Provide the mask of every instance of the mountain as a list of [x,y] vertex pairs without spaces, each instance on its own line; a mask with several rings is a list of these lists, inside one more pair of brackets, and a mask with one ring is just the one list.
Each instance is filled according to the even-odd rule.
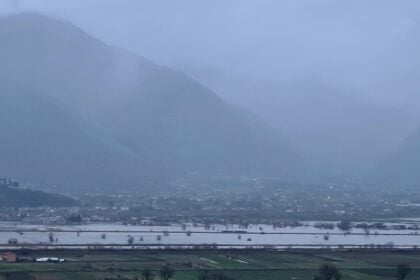
[[2,127],[0,141],[0,168],[1,172],[16,178],[21,178],[30,182],[69,185],[77,181],[86,185],[105,184],[112,179],[105,176],[92,176],[92,174],[123,173],[122,166],[136,163],[136,159],[128,152],[110,141],[103,140],[102,135],[69,112],[55,100],[27,88],[8,82],[0,80],[0,127]]
[[402,145],[382,161],[376,166],[370,170],[365,175],[364,180],[370,183],[370,184],[384,187],[399,188],[417,188],[420,184],[420,128],[417,131],[413,133],[406,139]]
[[394,150],[403,143],[405,137],[414,131],[419,122],[417,117],[404,111],[389,107],[374,105],[367,99],[360,97],[355,91],[345,90],[314,78],[273,82],[256,81],[230,76],[226,73],[212,69],[205,69],[189,66],[180,66],[188,73],[207,86],[215,90],[232,103],[249,109],[262,117],[266,122],[282,131],[307,160],[328,174],[336,175],[343,174],[358,174],[374,166],[390,152]]
[[[299,157],[279,133],[250,112],[230,104],[205,87],[182,73],[155,64],[147,59],[114,47],[109,46],[69,23],[31,13],[0,18],[0,93],[3,98],[0,119],[6,126],[14,128],[0,132],[2,144],[0,167],[7,170],[10,174],[30,180],[47,180],[81,186],[143,186],[193,174],[204,176],[273,176],[288,179],[300,173],[304,165]],[[9,85],[19,85],[18,89],[8,89]]]
[[77,202],[70,198],[65,196],[43,192],[42,191],[23,188],[18,187],[16,184],[9,184],[4,178],[0,178],[0,203],[1,207],[35,207],[46,206],[59,207],[76,206]]

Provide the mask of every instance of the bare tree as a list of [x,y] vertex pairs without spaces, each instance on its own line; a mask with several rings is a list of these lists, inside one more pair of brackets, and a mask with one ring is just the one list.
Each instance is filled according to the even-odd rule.
[[411,272],[411,267],[407,264],[399,264],[397,267],[397,278],[398,280],[402,280],[406,279],[407,275]]
[[134,241],[134,237],[130,235],[128,235],[127,242],[129,245],[133,245]]
[[201,270],[199,273],[198,279],[201,280],[209,280],[210,278],[209,271],[207,270]]
[[318,273],[320,274],[316,276],[315,275],[314,280],[339,280],[341,279],[341,275],[338,270],[334,265],[328,264],[323,264],[319,269]]
[[343,231],[349,231],[351,228],[351,221],[346,219],[341,221],[337,224],[337,226],[338,228]]
[[54,238],[54,234],[55,233],[51,232],[49,234],[49,242],[52,243],[53,243],[55,239]]
[[146,268],[142,273],[142,280],[152,280],[154,279],[154,275],[152,271],[150,269]]
[[17,238],[11,238],[9,239],[8,240],[8,244],[11,245],[17,245],[19,242]]
[[168,266],[170,265],[165,265],[165,266],[161,268],[160,273],[160,275],[163,280],[169,280],[174,274],[174,270],[170,267]]

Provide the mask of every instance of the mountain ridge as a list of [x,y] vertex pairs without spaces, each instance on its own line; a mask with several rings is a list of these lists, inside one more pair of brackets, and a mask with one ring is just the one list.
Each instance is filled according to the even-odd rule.
[[[66,177],[65,184],[103,187],[136,187],[144,188],[148,185],[162,185],[173,179],[193,173],[209,176],[277,176],[287,178],[293,177],[304,169],[305,164],[278,132],[245,110],[232,105],[185,74],[156,64],[135,54],[104,44],[73,25],[40,15],[29,13],[0,19],[0,60],[3,66],[0,70],[0,95],[4,95],[3,83],[15,83],[20,86],[14,92],[37,92],[42,99],[57,100],[62,106],[62,110],[37,121],[41,112],[36,112],[23,116],[9,112],[21,126],[20,130],[9,137],[22,139],[22,144],[15,147],[16,151],[26,148],[25,141],[30,144],[34,136],[29,135],[27,139],[17,136],[25,131],[24,120],[33,119],[31,126],[36,130],[49,120],[56,119],[56,123],[48,124],[56,133],[50,133],[49,139],[44,131],[39,132],[41,139],[56,148],[45,148],[37,161],[40,166],[36,176],[31,175],[26,179],[55,178]],[[20,173],[21,166],[26,164],[23,156],[12,167],[4,162],[0,165],[13,175]],[[87,128],[95,137],[84,137],[77,125]],[[58,120],[64,123],[63,131],[73,131],[72,137],[58,133],[57,127],[63,127]],[[97,144],[95,138],[102,138],[105,143],[114,143],[117,148]],[[41,111],[46,114],[55,110],[58,106],[46,105]],[[77,120],[75,127],[64,121],[74,115]],[[28,99],[19,103],[22,110],[33,101]],[[51,158],[64,158],[66,162],[56,162],[51,167]],[[52,167],[56,168],[55,175],[48,171]],[[2,146],[15,145],[10,141]],[[13,102],[11,95],[6,102]],[[28,149],[25,155],[31,155]]]

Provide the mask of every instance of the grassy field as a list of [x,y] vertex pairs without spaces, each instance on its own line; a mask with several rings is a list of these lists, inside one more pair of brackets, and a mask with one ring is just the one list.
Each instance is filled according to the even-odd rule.
[[420,252],[343,252],[319,251],[288,253],[284,252],[260,251],[120,251],[69,251],[34,251],[20,252],[18,256],[32,257],[51,256],[63,258],[67,261],[59,264],[45,263],[0,263],[0,280],[29,280],[40,279],[44,280],[57,279],[142,279],[141,275],[144,269],[150,269],[157,276],[153,279],[160,280],[159,271],[163,266],[168,265],[175,270],[175,274],[171,279],[182,280],[199,279],[199,275],[208,270],[210,275],[226,275],[227,279],[250,280],[260,279],[265,280],[300,280],[312,280],[318,269],[323,264],[333,264],[339,269],[343,279],[354,280],[358,279],[363,280],[396,279],[396,266],[401,263],[408,264],[413,268],[406,280],[420,279]]

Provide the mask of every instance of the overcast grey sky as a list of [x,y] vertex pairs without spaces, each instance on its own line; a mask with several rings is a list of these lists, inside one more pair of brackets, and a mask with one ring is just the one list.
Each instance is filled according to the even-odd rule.
[[278,81],[293,78],[318,77],[330,83],[366,94],[378,101],[415,111],[420,109],[419,85],[420,61],[420,1],[416,0],[0,0],[0,11],[4,14],[29,10],[34,10],[67,19],[108,43],[126,48],[153,60],[158,63],[176,67],[180,65],[192,65],[207,68],[221,69],[230,74],[249,78]]

